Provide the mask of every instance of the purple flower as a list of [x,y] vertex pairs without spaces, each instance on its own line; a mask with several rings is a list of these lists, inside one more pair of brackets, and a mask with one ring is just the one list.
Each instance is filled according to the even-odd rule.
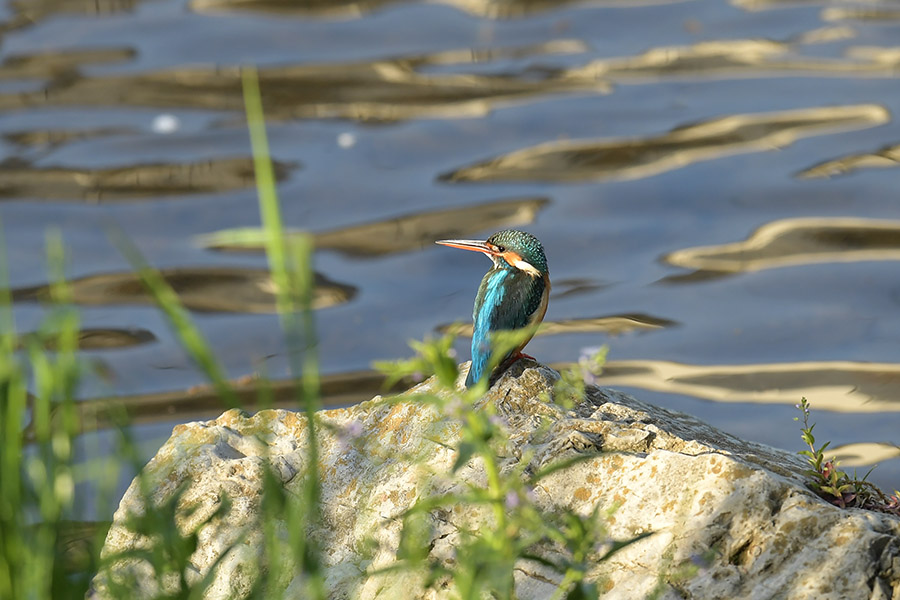
[[499,415],[493,414],[488,417],[488,421],[495,427],[501,427],[506,424],[505,420]]
[[514,509],[520,505],[520,499],[518,493],[513,490],[509,490],[506,495],[504,503],[507,509]]
[[345,426],[344,431],[345,435],[351,439],[356,439],[362,435],[364,430],[363,423],[358,420],[353,420]]
[[461,414],[464,408],[464,405],[461,399],[457,397],[453,397],[446,405],[447,410],[450,414],[455,416]]
[[580,354],[579,361],[583,360],[586,361],[593,358],[597,354],[602,351],[602,347],[595,346],[593,347],[586,347],[581,349]]
[[362,436],[364,432],[364,424],[358,420],[353,420],[337,430],[336,436],[338,445],[342,452],[347,450],[351,446],[354,441]]
[[708,556],[701,554],[694,553],[690,556],[690,560],[694,565],[703,569],[709,568],[711,566],[711,562]]

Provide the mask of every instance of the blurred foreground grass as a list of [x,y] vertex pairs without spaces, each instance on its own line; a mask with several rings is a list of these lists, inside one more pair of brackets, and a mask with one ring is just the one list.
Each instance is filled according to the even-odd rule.
[[[150,564],[160,598],[201,598],[216,572],[215,564],[201,580],[188,584],[187,578],[202,522],[186,533],[175,524],[179,494],[161,506],[146,502],[147,511],[128,520],[129,527],[156,540],[151,550],[100,557],[100,551],[109,523],[79,523],[86,499],[75,491],[92,488],[90,513],[111,516],[118,501],[114,493],[124,466],[134,470],[143,498],[151,497],[151,484],[141,472],[141,460],[124,411],[111,407],[105,417],[117,421],[117,438],[113,450],[89,442],[76,459],[75,445],[80,432],[92,429],[75,406],[79,380],[93,375],[78,353],[79,314],[71,304],[64,273],[65,254],[59,233],[49,234],[47,252],[53,295],[40,336],[29,338],[19,349],[7,281],[5,257],[0,257],[0,507],[0,599],[84,599],[94,576],[123,558],[139,558]],[[597,585],[586,580],[588,568],[641,537],[617,542],[607,537],[607,517],[598,510],[586,517],[567,511],[550,517],[537,510],[530,489],[543,477],[571,463],[553,465],[525,478],[523,468],[501,474],[496,451],[507,443],[509,433],[492,410],[471,410],[486,389],[486,382],[471,391],[456,389],[457,365],[451,353],[452,337],[416,345],[416,359],[379,365],[390,380],[411,374],[436,374],[440,393],[416,397],[415,401],[437,403],[445,416],[459,420],[461,433],[451,477],[470,460],[477,457],[486,468],[487,488],[468,487],[464,494],[423,498],[403,515],[404,528],[396,568],[422,573],[424,587],[450,586],[456,598],[514,598],[513,572],[517,561],[536,561],[559,573],[558,598],[597,598]],[[269,153],[257,77],[253,69],[245,69],[243,79],[246,110],[256,170],[260,208],[269,265],[277,291],[278,314],[289,351],[292,375],[298,382],[296,403],[309,422],[309,460],[300,498],[289,495],[274,472],[265,475],[261,508],[265,542],[251,569],[266,570],[249,594],[250,598],[282,598],[285,591],[276,586],[301,574],[302,598],[327,598],[322,550],[308,533],[321,519],[315,412],[320,408],[320,388],[312,298],[311,242],[309,236],[284,234]],[[111,234],[153,296],[182,345],[215,388],[225,410],[239,405],[214,354],[172,289],[121,233]],[[482,520],[461,538],[453,567],[432,559],[422,541],[432,511],[449,505],[489,507]],[[563,561],[549,562],[531,553],[532,547],[547,541],[562,550]],[[584,380],[571,373],[563,378],[560,396],[580,397]],[[138,582],[107,579],[114,597],[131,598]],[[498,356],[517,339],[496,339]],[[227,498],[205,523],[232,508]]]
[[[92,578],[118,558],[98,555],[110,522],[84,523],[74,519],[85,512],[111,516],[117,502],[114,490],[125,465],[139,473],[142,466],[135,441],[130,436],[126,414],[107,406],[104,419],[116,418],[118,437],[113,450],[102,450],[97,442],[89,445],[76,463],[73,450],[79,432],[92,429],[77,410],[75,395],[80,379],[91,375],[90,367],[79,359],[77,342],[80,326],[78,312],[72,307],[64,273],[65,254],[59,233],[48,235],[48,267],[52,283],[51,302],[39,335],[24,339],[24,350],[19,350],[4,255],[0,261],[0,421],[3,435],[0,457],[0,599],[52,599],[84,598]],[[244,74],[245,102],[257,177],[262,224],[267,232],[267,252],[272,276],[277,288],[278,310],[290,353],[292,373],[297,380],[297,406],[306,412],[314,443],[314,414],[320,404],[312,303],[311,241],[305,236],[291,236],[289,245],[285,240],[266,137],[256,72],[248,68]],[[217,360],[175,293],[157,271],[147,265],[136,248],[116,230],[110,234],[154,297],[182,345],[215,388],[224,409],[239,405]],[[277,518],[289,524],[291,551],[309,573],[308,598],[325,598],[318,548],[304,535],[309,521],[318,518],[319,492],[315,443],[310,444],[311,459],[302,502],[287,502],[284,491],[271,476],[265,482],[272,522]],[[197,536],[181,534],[175,524],[175,503],[152,508],[131,526],[160,540],[157,550],[144,558],[150,561],[160,584],[176,572],[180,581],[178,597],[197,596],[204,586],[195,584],[190,591],[184,578]],[[285,564],[283,549],[269,545],[270,556],[259,557],[272,573]],[[75,491],[91,485],[98,506],[86,507]],[[272,597],[262,580],[253,597]],[[149,482],[138,476],[145,498],[150,496]],[[132,593],[127,586],[113,591],[125,599]]]

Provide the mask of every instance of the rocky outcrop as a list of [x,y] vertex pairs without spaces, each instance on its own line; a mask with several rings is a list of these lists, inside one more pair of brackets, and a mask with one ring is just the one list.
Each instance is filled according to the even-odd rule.
[[[535,502],[548,514],[567,506],[586,516],[597,506],[617,507],[609,521],[609,535],[621,540],[649,530],[655,533],[594,566],[589,573],[607,598],[642,599],[664,581],[660,598],[734,599],[833,599],[900,600],[900,519],[885,514],[837,508],[819,499],[803,485],[804,462],[794,454],[735,438],[687,415],[650,405],[615,391],[588,386],[583,401],[570,410],[547,401],[558,375],[549,368],[523,359],[500,378],[476,411],[492,404],[511,431],[501,467],[513,470],[521,459],[538,466],[578,452],[592,457],[542,479],[534,490]],[[379,398],[348,408],[321,412],[319,464],[323,475],[323,525],[312,534],[322,546],[330,598],[406,598],[447,596],[419,589],[420,580],[401,571],[372,572],[395,562],[402,524],[397,517],[424,493],[422,479],[447,470],[453,465],[460,425],[431,404],[401,399],[389,403]],[[263,470],[271,464],[287,491],[299,493],[308,459],[306,422],[302,415],[284,410],[264,411],[252,416],[232,409],[213,421],[181,425],[148,465],[150,502],[160,506],[179,493],[178,505],[192,508],[178,522],[185,531],[202,522],[186,581],[192,585],[214,570],[207,598],[241,597],[261,574],[253,567],[264,537],[259,522]],[[145,512],[144,495],[136,481],[123,498],[103,550],[106,556],[159,543],[130,529],[128,515]],[[94,597],[112,597],[110,583],[131,585],[134,597],[149,597],[159,591],[146,560],[133,556],[117,561],[109,572],[95,579]],[[518,598],[550,598],[560,577],[524,561],[516,570],[516,593]],[[465,515],[445,510],[432,538],[421,542],[434,553],[446,552],[454,536],[438,535],[454,528]],[[457,472],[462,481],[481,483],[486,475],[475,460]],[[277,582],[289,597],[301,597],[299,574]],[[692,561],[700,566],[690,577],[676,576]],[[229,510],[207,521],[228,496]],[[433,389],[430,380],[407,393],[414,394]],[[410,456],[417,457],[419,467],[410,467]],[[175,576],[162,587],[179,585]]]

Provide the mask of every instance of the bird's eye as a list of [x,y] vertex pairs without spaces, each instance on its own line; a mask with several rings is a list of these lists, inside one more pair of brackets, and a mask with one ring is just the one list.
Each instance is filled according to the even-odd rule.
[[503,253],[506,251],[505,247],[501,246],[496,246],[496,251],[499,253]]

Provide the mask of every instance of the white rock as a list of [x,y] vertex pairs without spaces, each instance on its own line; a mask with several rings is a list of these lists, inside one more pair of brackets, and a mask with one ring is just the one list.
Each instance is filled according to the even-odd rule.
[[[586,515],[597,505],[618,507],[610,521],[610,534],[620,540],[648,530],[655,534],[622,550],[610,560],[596,565],[590,575],[610,599],[644,598],[662,581],[667,583],[661,598],[826,600],[900,598],[900,519],[880,513],[839,509],[819,499],[803,485],[804,462],[794,454],[737,439],[694,418],[644,403],[618,392],[589,387],[584,401],[571,412],[543,401],[557,375],[551,369],[522,360],[498,381],[486,397],[510,423],[511,437],[503,468],[515,467],[526,446],[534,450],[533,467],[577,451],[597,456],[542,480],[535,491],[536,501],[545,512],[568,506]],[[323,526],[310,535],[322,544],[329,598],[446,598],[437,592],[422,593],[419,574],[399,571],[365,576],[394,562],[402,527],[398,515],[443,480],[431,474],[446,472],[456,459],[453,451],[431,440],[451,445],[458,439],[459,423],[439,413],[434,406],[415,401],[387,402],[378,398],[350,408],[321,412],[319,461],[323,477]],[[232,409],[214,421],[181,425],[145,469],[153,482],[150,500],[160,506],[186,484],[179,506],[196,509],[190,516],[183,510],[177,522],[184,532],[202,523],[187,582],[196,583],[221,559],[206,598],[245,597],[265,567],[258,564],[265,536],[259,524],[263,469],[269,463],[287,491],[300,497],[307,456],[307,431],[304,416],[286,410],[264,411],[251,417]],[[111,598],[110,580],[127,583],[134,598],[150,598],[159,589],[146,562],[131,558],[116,562],[110,572],[94,579],[94,598]],[[146,510],[136,481],[122,499],[104,548],[104,557],[155,543],[127,529],[127,514]],[[559,576],[524,561],[515,574],[517,598],[550,598]],[[451,557],[457,524],[467,516],[446,510],[434,524],[432,556]],[[303,597],[304,582],[290,563],[270,585],[290,597]],[[682,577],[683,566],[705,553],[711,554],[707,566],[691,577]],[[485,481],[477,459],[459,472],[470,482]],[[227,496],[234,505],[223,517],[204,523]],[[291,523],[276,520],[279,538],[288,539]],[[362,434],[351,447],[340,433],[345,429]],[[549,432],[539,430],[542,417],[553,422]],[[411,393],[431,390],[431,381],[414,388]],[[178,580],[169,578],[162,586],[177,587]]]

